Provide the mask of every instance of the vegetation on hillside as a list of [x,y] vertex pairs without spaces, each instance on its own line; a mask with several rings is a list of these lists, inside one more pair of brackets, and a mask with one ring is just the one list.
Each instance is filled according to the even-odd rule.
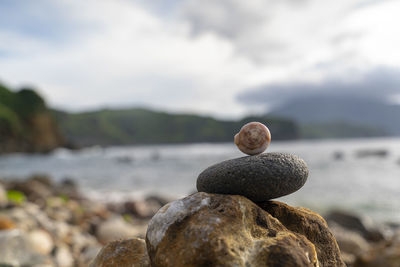
[[340,121],[326,121],[328,122],[310,123],[301,123],[300,126],[301,134],[302,138],[309,139],[334,138],[334,139],[339,138],[379,137],[389,135],[385,130],[381,128],[352,123]]
[[62,143],[62,139],[58,132],[42,97],[37,94],[34,90],[28,88],[24,88],[16,92],[12,91],[0,83],[0,153],[7,152],[44,152],[58,146]]
[[294,139],[299,138],[299,130],[297,126],[293,121],[284,119],[269,117],[248,117],[238,121],[224,120],[218,120],[214,118],[188,114],[171,114],[163,112],[158,112],[145,109],[133,108],[135,109],[108,110],[71,114],[59,111],[53,111],[61,130],[67,139],[80,146],[93,145],[113,145],[136,144],[165,143],[215,142],[221,142],[232,141],[235,133],[239,131],[242,125],[247,122],[254,121],[258,121],[266,123],[269,127],[275,140],[284,139]]
[[341,121],[308,122],[302,121],[298,124],[295,120],[274,116],[257,116],[247,117],[240,120],[219,120],[211,117],[188,114],[174,114],[139,108],[110,110],[106,109],[97,111],[78,113],[69,113],[55,110],[49,111],[42,97],[33,90],[27,88],[14,92],[0,84],[0,153],[9,152],[46,152],[60,146],[65,146],[62,136],[71,144],[78,146],[104,145],[120,145],[168,143],[219,142],[231,142],[235,133],[237,133],[244,124],[251,121],[259,121],[266,124],[270,129],[274,140],[284,140],[304,138],[335,138],[385,136],[386,132],[380,128],[360,125]]

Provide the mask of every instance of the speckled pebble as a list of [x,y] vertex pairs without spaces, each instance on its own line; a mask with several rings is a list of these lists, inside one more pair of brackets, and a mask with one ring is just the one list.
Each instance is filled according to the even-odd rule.
[[287,195],[299,190],[306,182],[308,175],[308,169],[305,161],[295,155],[284,153],[266,153],[258,155],[243,157],[225,161],[209,167],[200,174],[197,180],[197,190],[201,192],[237,195],[242,195],[256,202],[261,202]]

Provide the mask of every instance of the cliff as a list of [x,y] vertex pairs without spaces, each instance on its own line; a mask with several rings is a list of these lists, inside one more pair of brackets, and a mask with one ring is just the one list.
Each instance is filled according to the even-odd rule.
[[64,140],[60,133],[54,120],[47,107],[45,102],[42,97],[37,94],[34,90],[25,88],[15,92],[12,91],[0,83],[0,154],[4,153],[19,152],[42,153],[50,151],[55,148],[64,145]]

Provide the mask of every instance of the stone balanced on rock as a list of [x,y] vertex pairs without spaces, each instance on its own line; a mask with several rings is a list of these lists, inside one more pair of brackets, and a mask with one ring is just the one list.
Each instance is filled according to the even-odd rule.
[[267,127],[257,122],[253,122],[245,125],[235,137],[235,143],[241,151],[252,156],[228,160],[209,167],[200,174],[197,181],[198,191],[202,191],[174,201],[167,204],[158,211],[149,222],[145,241],[147,251],[143,249],[145,240],[135,239],[109,244],[100,252],[91,267],[117,266],[170,267],[230,266],[245,267],[302,266],[311,267],[345,267],[336,241],[322,216],[302,207],[295,208],[271,199],[293,193],[304,185],[309,172],[304,161],[295,155],[280,153],[270,153],[260,154],[269,146],[271,135]]
[[267,147],[270,142],[271,138],[270,132],[266,126],[258,122],[252,122],[243,126],[239,133],[235,137],[235,143],[241,151],[251,155],[250,156],[227,160],[209,167],[200,174],[197,180],[197,188],[199,192],[238,195],[242,195],[256,202],[261,202],[287,195],[296,191],[304,185],[308,176],[308,169],[306,163],[300,158],[294,155],[285,153],[267,153],[261,154]]

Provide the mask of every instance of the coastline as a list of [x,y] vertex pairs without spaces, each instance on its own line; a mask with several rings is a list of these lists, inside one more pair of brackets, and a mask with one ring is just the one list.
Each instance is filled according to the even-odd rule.
[[158,209],[169,201],[157,196],[149,196],[141,200],[104,203],[87,198],[71,180],[65,180],[60,183],[55,183],[47,176],[32,176],[25,180],[0,180],[0,263],[9,264],[13,266],[20,266],[26,264],[30,266],[87,266],[105,244],[114,240],[132,237],[139,237],[144,238],[148,222]]

